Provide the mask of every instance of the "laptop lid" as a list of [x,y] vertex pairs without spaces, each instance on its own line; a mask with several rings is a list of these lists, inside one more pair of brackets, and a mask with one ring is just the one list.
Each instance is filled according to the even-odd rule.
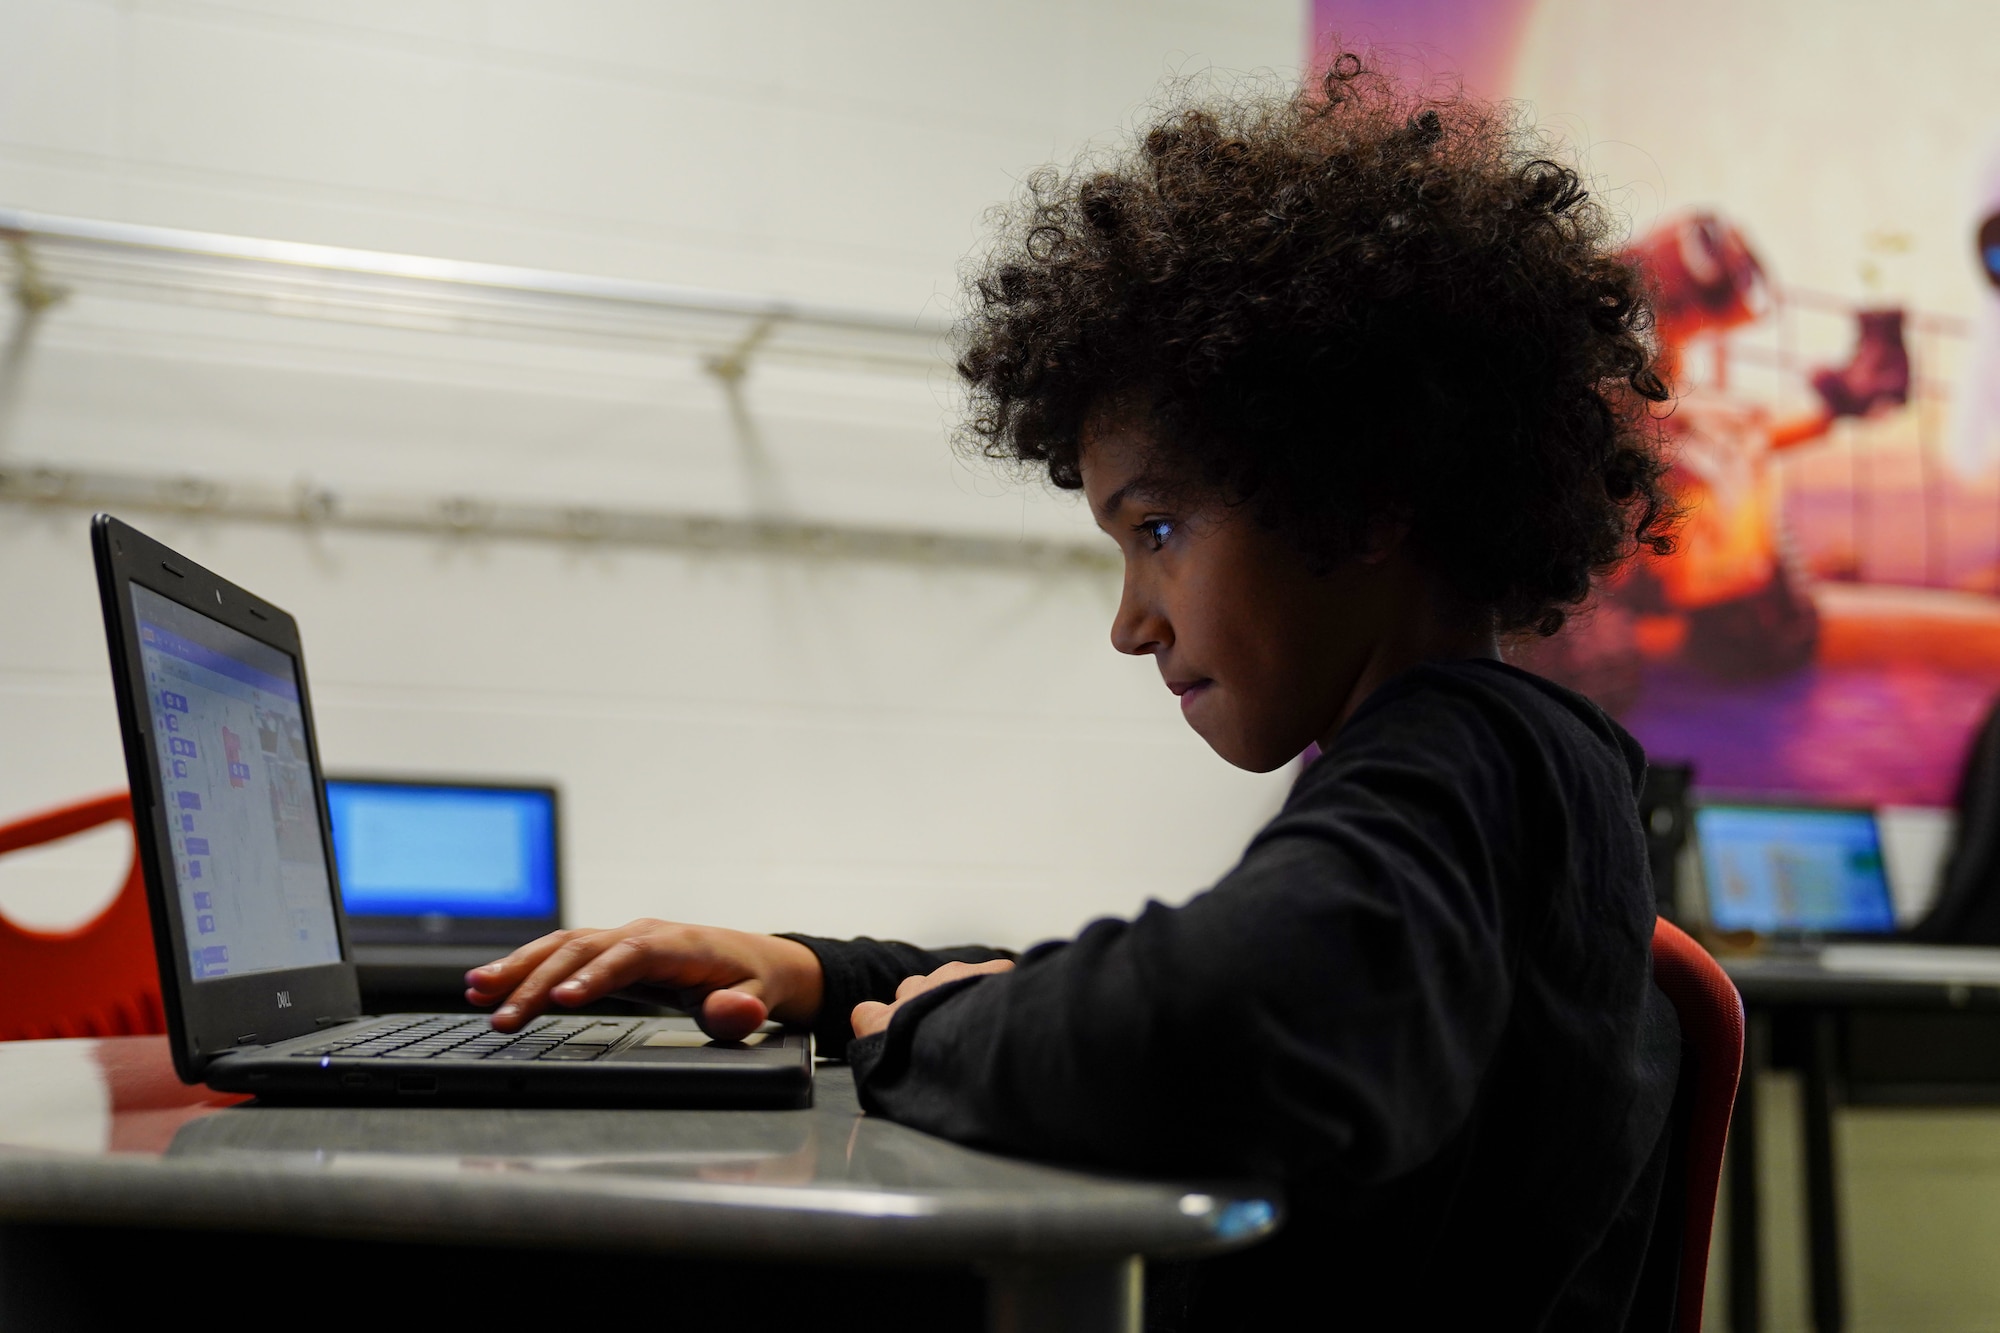
[[560,927],[562,909],[558,796],[552,784],[420,779],[329,775],[325,787],[349,937],[358,945],[475,945],[515,947]]
[[137,831],[176,1071],[191,1083],[218,1054],[233,1048],[270,1044],[360,1015],[360,999],[342,915],[301,646],[293,617],[108,515],[93,518],[92,537]]
[[1864,808],[1834,808],[1794,805],[1717,803],[1704,805],[1695,812],[1694,829],[1702,871],[1709,923],[1717,929],[1779,935],[1887,936],[1897,928],[1874,811]]

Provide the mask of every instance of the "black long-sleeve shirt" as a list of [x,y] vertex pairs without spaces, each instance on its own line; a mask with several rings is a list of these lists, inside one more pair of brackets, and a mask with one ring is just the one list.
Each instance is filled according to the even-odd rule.
[[847,1052],[866,1108],[953,1139],[1002,1151],[1161,1174],[1249,1176],[1283,1188],[1290,1218],[1278,1238],[1256,1249],[1171,1274],[1152,1293],[1154,1327],[1300,1327],[1298,1311],[1322,1313],[1326,1327],[1663,1330],[1670,1324],[1678,1223],[1656,1226],[1675,1153],[1671,1114],[1680,1052],[1677,1020],[1650,980],[1651,891],[1634,796],[1645,765],[1637,742],[1582,697],[1495,661],[1416,667],[1367,699],[1222,881],[1181,908],[1150,904],[1133,921],[1096,921],[1074,940],[1030,949],[1013,972],[945,985],[904,1005],[885,1032],[848,1043],[848,1010],[862,999],[889,1000],[903,977],[1000,952],[805,938],[826,969],[821,1049]]

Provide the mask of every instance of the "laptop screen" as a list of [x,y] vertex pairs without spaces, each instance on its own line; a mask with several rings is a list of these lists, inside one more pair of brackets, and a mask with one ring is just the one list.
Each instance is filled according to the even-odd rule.
[[345,906],[349,914],[386,917],[555,918],[557,911],[554,795],[546,788],[471,786],[329,779],[326,789]]
[[150,724],[157,739],[173,856],[172,867],[186,929],[191,975],[196,981],[333,962],[341,957],[295,664],[289,655],[134,583],[130,589],[138,626]]
[[1843,934],[1893,933],[1895,920],[1874,813],[1859,809],[1710,805],[1696,811],[1695,826],[1711,924],[1720,929],[1770,933],[1790,931]]

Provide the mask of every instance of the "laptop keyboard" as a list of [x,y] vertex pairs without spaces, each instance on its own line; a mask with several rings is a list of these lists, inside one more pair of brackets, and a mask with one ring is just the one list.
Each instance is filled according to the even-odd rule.
[[642,1020],[543,1016],[514,1034],[495,1031],[484,1016],[394,1016],[336,1039],[292,1052],[293,1057],[379,1058],[405,1060],[437,1059],[508,1060],[593,1060],[605,1054],[637,1028]]

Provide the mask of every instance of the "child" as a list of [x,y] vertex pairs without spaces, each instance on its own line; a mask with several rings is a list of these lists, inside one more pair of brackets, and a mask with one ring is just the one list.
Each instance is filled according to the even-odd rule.
[[1033,176],[974,285],[960,368],[972,392],[971,444],[1082,492],[1126,562],[1113,646],[1154,660],[1189,724],[1229,763],[1270,772],[1316,742],[1323,751],[1229,875],[1183,908],[1152,906],[1022,954],[758,935],[653,922],[551,935],[467,977],[500,1028],[640,982],[677,988],[712,1034],[737,1036],[768,1015],[813,1026],[826,1053],[845,1052],[869,1111],[998,1151],[1167,1175],[1257,1177],[1283,1188],[1289,1220],[1271,1243],[1167,1276],[1151,1302],[1160,1326],[1274,1328],[1310,1309],[1340,1327],[1667,1329],[1679,1226],[1663,1225],[1680,1039],[1670,1006],[1650,983],[1651,892],[1634,797],[1645,765],[1638,745],[1589,701],[1501,662],[1499,635],[1556,629],[1592,583],[1641,545],[1664,550],[1668,512],[1645,409],[1666,393],[1650,369],[1641,286],[1577,179],[1490,107],[1418,99],[1348,56],[1311,92],[1173,110],[1117,161]]

